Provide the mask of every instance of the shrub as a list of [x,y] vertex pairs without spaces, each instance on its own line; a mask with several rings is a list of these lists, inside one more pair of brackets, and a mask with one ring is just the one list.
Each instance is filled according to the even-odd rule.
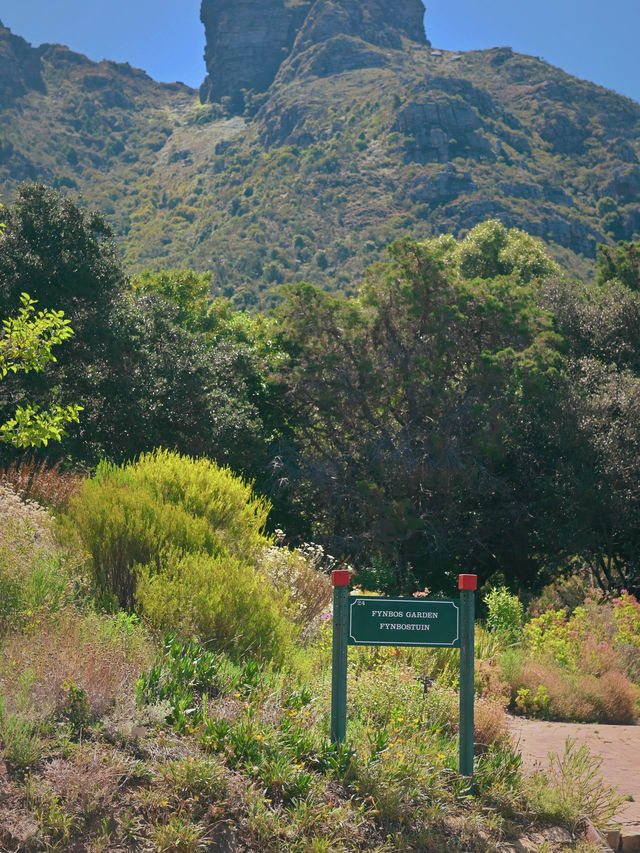
[[262,577],[248,562],[230,554],[211,555],[205,552],[192,552],[181,556],[173,551],[165,557],[162,567],[158,570],[147,565],[138,569],[139,580],[136,597],[141,612],[154,628],[177,631],[186,636],[196,634],[202,641],[210,641],[232,654],[244,654],[248,652],[282,660],[293,637],[293,626],[285,619],[286,599],[277,599]]
[[549,774],[536,774],[532,781],[531,799],[536,810],[544,817],[553,822],[567,823],[572,829],[576,829],[580,821],[586,817],[601,826],[606,825],[614,816],[626,798],[619,794],[617,789],[604,783],[599,772],[602,760],[592,755],[586,745],[578,746],[568,737],[565,747],[563,756],[554,753],[550,754],[551,766]]
[[613,601],[614,611],[614,617],[617,629],[615,641],[621,645],[626,645],[640,648],[640,604],[634,596],[623,590],[620,596]]
[[293,621],[305,628],[305,633],[309,636],[317,625],[318,617],[331,608],[332,588],[328,573],[336,564],[335,560],[325,554],[321,545],[304,544],[293,550],[276,545],[266,548],[259,557],[258,564],[261,571],[278,591],[289,600],[288,612]]
[[30,500],[47,507],[59,510],[65,508],[79,487],[82,480],[81,476],[75,472],[61,469],[61,463],[57,462],[53,465],[49,465],[46,460],[38,463],[32,458],[25,458],[19,461],[14,461],[8,468],[0,470],[0,483],[9,485],[25,500]]
[[512,705],[516,711],[527,715],[567,721],[625,723],[631,723],[637,715],[636,706],[638,691],[624,675],[616,670],[605,672],[600,677],[581,671],[570,671],[550,661],[533,660],[523,655],[517,662],[504,659],[503,674],[510,684]]
[[10,485],[2,484],[0,488],[0,631],[7,630],[11,624],[16,624],[26,615],[42,609],[55,611],[77,598],[82,586],[78,576],[76,556],[56,546],[52,537],[53,519],[43,508],[31,500],[22,500]]
[[134,565],[148,566],[148,576],[161,569],[168,554],[184,555],[190,552],[203,552],[215,557],[231,556],[251,561],[269,544],[262,532],[268,512],[267,502],[253,496],[249,485],[226,469],[206,459],[195,459],[159,449],[119,468],[105,462],[99,465],[95,477],[88,479],[70,504],[69,514],[76,526],[81,540],[91,556],[95,583],[101,596],[126,608],[133,608],[136,582]]
[[510,593],[505,586],[492,588],[484,598],[484,602],[488,609],[488,615],[487,624],[491,632],[502,636],[509,643],[515,643],[521,638],[523,621],[523,605],[516,596]]

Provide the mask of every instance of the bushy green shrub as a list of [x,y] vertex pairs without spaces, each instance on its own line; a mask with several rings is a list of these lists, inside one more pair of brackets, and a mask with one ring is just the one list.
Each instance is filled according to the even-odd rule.
[[275,592],[258,566],[258,559],[271,542],[262,532],[269,509],[267,502],[254,496],[250,486],[227,469],[207,459],[195,459],[159,449],[121,467],[103,463],[70,504],[69,513],[92,560],[95,584],[102,601],[130,609],[137,608],[153,628],[197,635],[234,654],[249,652],[282,659],[295,631],[287,619],[286,591]]
[[247,561],[228,553],[212,555],[202,551],[187,553],[181,556],[173,552],[167,555],[159,571],[149,564],[138,568],[139,581],[136,596],[139,608],[146,619],[153,627],[166,630],[176,630],[187,636],[194,634],[233,654],[249,652],[281,660],[293,637],[294,627],[284,616],[286,600],[277,598],[266,584],[264,578]]
[[206,459],[195,459],[159,449],[121,467],[102,462],[93,478],[87,480],[70,504],[69,514],[76,526],[82,543],[91,556],[95,582],[99,593],[108,600],[130,609],[134,606],[136,584],[134,565],[147,566],[150,574],[161,569],[168,554],[181,555],[200,551],[219,558],[228,555],[250,561],[269,544],[262,532],[268,513],[268,503],[252,494],[250,486],[230,471]]
[[517,597],[509,592],[505,586],[492,588],[484,598],[484,602],[488,609],[487,625],[491,632],[502,636],[507,643],[515,643],[521,638],[524,612],[522,604]]

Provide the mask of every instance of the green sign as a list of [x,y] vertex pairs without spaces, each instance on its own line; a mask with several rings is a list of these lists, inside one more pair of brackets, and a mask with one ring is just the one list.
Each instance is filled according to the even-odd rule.
[[460,647],[460,602],[451,600],[408,598],[395,599],[372,596],[349,596],[348,644],[355,645],[425,646]]

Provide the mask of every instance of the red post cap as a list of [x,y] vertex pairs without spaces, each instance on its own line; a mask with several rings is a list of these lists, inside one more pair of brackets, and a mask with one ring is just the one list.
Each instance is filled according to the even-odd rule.
[[477,588],[477,575],[471,574],[459,574],[459,590],[466,590],[475,591]]
[[333,586],[349,586],[350,582],[350,572],[347,570],[334,570],[331,574],[331,580]]

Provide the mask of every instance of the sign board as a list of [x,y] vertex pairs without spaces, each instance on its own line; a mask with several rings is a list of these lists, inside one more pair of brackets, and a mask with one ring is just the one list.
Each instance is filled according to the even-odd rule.
[[359,645],[420,646],[460,648],[460,602],[451,600],[410,598],[385,598],[374,596],[349,596],[348,644]]
[[334,742],[343,742],[346,736],[347,714],[347,673],[348,645],[434,646],[460,649],[460,694],[459,769],[461,774],[471,778],[470,792],[473,788],[474,742],[474,623],[476,575],[462,574],[458,576],[459,599],[451,600],[420,598],[386,598],[374,596],[350,595],[350,572],[340,569],[332,571],[333,597],[332,689],[331,710],[331,737]]

